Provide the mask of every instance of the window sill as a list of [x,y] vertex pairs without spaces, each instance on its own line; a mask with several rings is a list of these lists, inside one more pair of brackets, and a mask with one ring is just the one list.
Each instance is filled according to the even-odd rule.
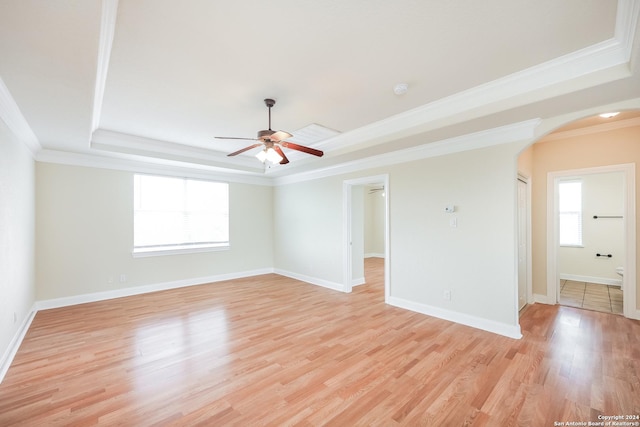
[[582,245],[576,245],[564,244],[560,244],[560,247],[575,248],[584,248],[584,246]]
[[198,253],[222,251],[231,249],[229,244],[225,244],[223,245],[213,245],[191,246],[177,246],[166,248],[154,248],[134,249],[132,254],[134,258],[139,258],[159,256]]

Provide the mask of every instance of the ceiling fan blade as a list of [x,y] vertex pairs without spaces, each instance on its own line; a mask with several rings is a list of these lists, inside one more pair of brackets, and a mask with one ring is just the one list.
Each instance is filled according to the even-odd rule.
[[229,154],[226,156],[234,156],[240,154],[244,152],[260,146],[264,144],[261,143],[258,143],[244,148],[235,152]]
[[303,152],[314,155],[320,157],[322,157],[324,153],[322,151],[308,147],[289,142],[285,141],[281,141],[280,144],[283,147]]
[[282,150],[278,145],[274,145],[273,148],[282,158],[282,160],[278,163],[282,164],[286,164],[290,162]]
[[293,135],[287,132],[279,130],[275,132],[269,137],[272,141],[279,142],[288,138],[291,138]]
[[253,138],[237,137],[224,137],[216,136],[215,139],[223,139],[240,140],[258,140],[257,138]]

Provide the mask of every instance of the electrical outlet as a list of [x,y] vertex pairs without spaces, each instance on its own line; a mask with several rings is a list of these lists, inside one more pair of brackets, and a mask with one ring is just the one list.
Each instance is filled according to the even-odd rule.
[[445,300],[450,301],[451,299],[451,291],[449,290],[445,290],[443,294],[444,301]]
[[127,277],[126,274],[121,274],[119,278],[120,283],[125,283],[127,281]]

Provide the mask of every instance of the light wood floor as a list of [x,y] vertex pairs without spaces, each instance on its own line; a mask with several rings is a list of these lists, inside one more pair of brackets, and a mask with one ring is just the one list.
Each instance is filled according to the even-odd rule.
[[526,308],[520,318],[524,339],[516,340],[385,305],[380,259],[367,261],[367,284],[355,288],[353,294],[344,294],[274,275],[230,281],[39,312],[0,387],[0,425],[58,426],[113,425],[140,426],[165,425],[195,426],[315,425],[438,426],[553,426],[555,422],[598,420],[598,415],[640,415],[640,322],[614,315],[560,306],[534,305]]

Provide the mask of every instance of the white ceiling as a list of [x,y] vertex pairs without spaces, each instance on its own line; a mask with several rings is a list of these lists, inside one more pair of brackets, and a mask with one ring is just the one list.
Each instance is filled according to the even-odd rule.
[[[15,131],[27,136],[39,157],[69,155],[124,159],[246,174],[280,176],[331,166],[346,161],[419,145],[529,119],[542,118],[640,96],[640,80],[635,57],[637,51],[639,0],[488,0],[480,2],[465,0],[432,1],[422,0],[271,0],[218,1],[210,0],[3,0],[0,4],[0,79],[0,116]],[[307,145],[326,151],[323,159],[287,151],[292,163],[265,170],[252,151],[230,159],[226,154],[249,145],[250,141],[216,140],[214,136],[254,137],[257,131],[268,127],[264,97],[277,99],[272,112],[272,127],[293,133],[314,123],[340,132],[337,136]],[[392,92],[395,83],[408,83],[409,91],[400,97]]]

